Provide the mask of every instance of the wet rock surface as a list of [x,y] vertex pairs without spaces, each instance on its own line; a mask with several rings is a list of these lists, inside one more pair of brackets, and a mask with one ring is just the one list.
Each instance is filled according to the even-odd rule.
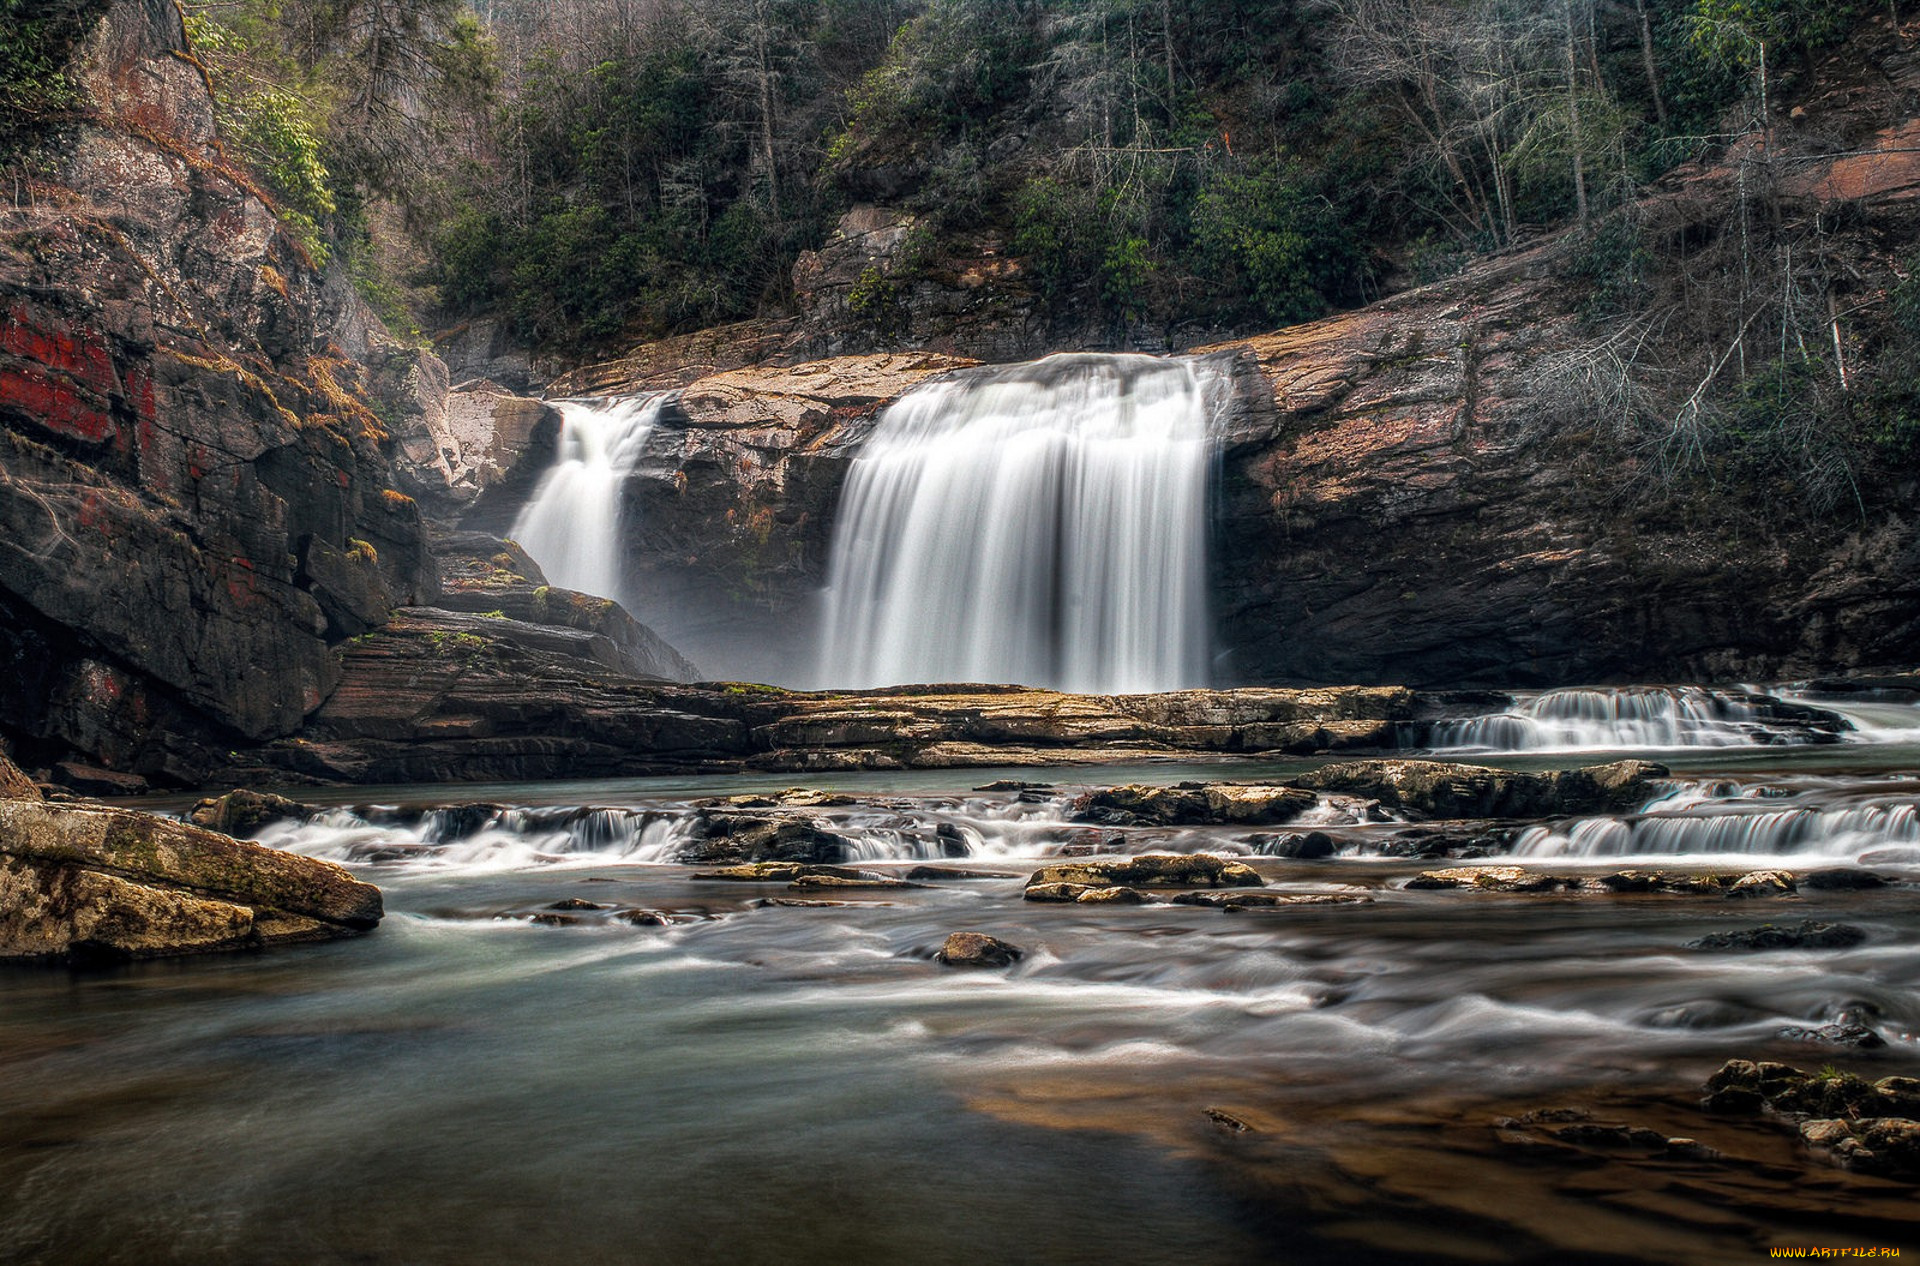
[[0,800],[0,959],[85,960],[153,957],[278,943],[328,939],[369,930],[381,920],[383,909],[380,891],[331,863],[268,849],[185,823],[119,809],[78,807]]
[[298,802],[283,796],[244,789],[237,789],[219,796],[200,800],[186,813],[187,820],[198,826],[239,838],[251,837],[263,828],[279,821],[304,819],[316,811],[314,806]]
[[1797,891],[1790,872],[1770,870],[1738,874],[1710,874],[1657,870],[1631,870],[1598,874],[1557,873],[1533,867],[1493,865],[1452,868],[1423,872],[1406,882],[1405,888],[1417,891],[1462,889],[1504,893],[1566,893],[1687,895],[1726,898],[1783,897]]
[[1810,919],[1791,924],[1765,924],[1758,927],[1711,934],[1687,943],[1685,948],[1714,951],[1766,951],[1786,949],[1819,949],[1850,948],[1866,940],[1865,931],[1850,925],[1829,923]]
[[1370,760],[1333,764],[1290,780],[1298,787],[1364,797],[1426,817],[1452,819],[1537,818],[1560,814],[1617,812],[1637,808],[1653,796],[1653,782],[1668,775],[1665,767],[1638,759],[1541,774],[1430,760]]
[[954,932],[947,937],[936,957],[941,963],[956,967],[1001,967],[1008,966],[1024,957],[1026,952],[1017,946],[987,934],[975,932]]
[[1744,1115],[1764,1112],[1795,1126],[1814,1155],[1846,1170],[1919,1182],[1920,1178],[1920,1079],[1895,1076],[1869,1082],[1854,1074],[1830,1070],[1812,1073],[1782,1063],[1730,1060],[1706,1082],[1703,1106],[1714,1112]]
[[1268,825],[1289,822],[1318,803],[1314,792],[1283,786],[1183,783],[1173,787],[1132,785],[1099,790],[1075,799],[1070,809],[1073,820],[1112,826],[1226,824]]
[[1101,886],[1126,885],[1144,887],[1259,887],[1265,883],[1256,871],[1244,864],[1212,855],[1198,854],[1190,855],[1144,855],[1120,860],[1052,865],[1033,872],[1028,881],[1028,887],[1058,884]]

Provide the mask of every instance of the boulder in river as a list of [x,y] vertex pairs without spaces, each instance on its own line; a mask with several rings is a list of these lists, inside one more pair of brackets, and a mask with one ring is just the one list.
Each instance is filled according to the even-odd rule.
[[1168,854],[1149,854],[1118,861],[1098,861],[1052,865],[1034,872],[1027,882],[1029,888],[1053,884],[1086,885],[1096,887],[1128,885],[1158,887],[1258,887],[1265,883],[1256,871],[1242,863],[1207,854],[1176,855]]
[[1864,930],[1850,925],[1828,923],[1809,919],[1793,924],[1764,924],[1756,927],[1711,934],[1687,943],[1684,948],[1715,951],[1848,948],[1860,944],[1865,938]]
[[250,837],[265,827],[282,820],[308,817],[318,810],[313,807],[276,794],[237,788],[219,797],[201,799],[188,811],[187,819],[196,825],[240,838]]
[[1567,882],[1558,877],[1514,866],[1452,868],[1425,872],[1408,881],[1406,887],[1413,890],[1470,889],[1497,892],[1538,892],[1559,889]]
[[1829,1070],[1814,1074],[1780,1063],[1731,1060],[1708,1079],[1703,1106],[1712,1111],[1740,1114],[1766,1114],[1798,1123],[1799,1135],[1816,1157],[1845,1169],[1897,1179],[1920,1180],[1920,1095],[1920,1079],[1892,1076],[1870,1083],[1854,1074]]
[[965,967],[1005,967],[1024,957],[1025,952],[1017,946],[984,933],[972,932],[955,932],[948,936],[935,958],[948,966]]
[[728,813],[704,813],[699,820],[701,838],[680,850],[680,860],[698,864],[782,862],[819,865],[844,861],[852,855],[852,843],[843,836],[801,820]]
[[1638,760],[1546,773],[1530,773],[1457,763],[1422,760],[1383,759],[1342,762],[1303,774],[1291,780],[1296,787],[1362,797],[1426,817],[1448,819],[1535,818],[1555,815],[1617,812],[1638,809],[1656,794],[1655,781],[1668,775],[1665,766]]
[[1094,790],[1071,802],[1072,820],[1111,825],[1198,825],[1221,824],[1274,825],[1290,822],[1317,803],[1314,793],[1287,786],[1220,783],[1184,783],[1173,786],[1128,785]]
[[1780,1031],[1779,1036],[1785,1040],[1861,1049],[1877,1049],[1886,1046],[1886,1040],[1867,1025],[1854,1021],[1840,1021],[1816,1026],[1791,1026]]
[[51,805],[24,800],[0,801],[0,959],[84,960],[158,956],[277,943],[328,939],[373,928],[384,914],[380,892],[332,863],[265,848],[186,823],[116,808]]

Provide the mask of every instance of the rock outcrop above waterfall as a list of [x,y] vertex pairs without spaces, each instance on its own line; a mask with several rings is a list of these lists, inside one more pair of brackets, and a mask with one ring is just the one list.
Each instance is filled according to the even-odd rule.
[[119,809],[0,800],[0,959],[88,960],[138,958],[329,939],[371,929],[383,914],[380,892],[331,863],[272,850],[182,822]]
[[390,430],[445,384],[428,357],[393,344],[343,281],[321,273],[219,146],[204,74],[186,55],[176,7],[128,1],[111,5],[78,66],[90,106],[0,214],[0,725],[23,739],[32,765],[79,753],[94,765],[178,781],[197,781],[234,746],[292,733],[338,683],[332,644],[382,623],[391,607],[431,597],[435,586],[416,503],[393,485]]
[[698,669],[650,628],[636,620],[616,601],[550,585],[536,562],[516,543],[483,533],[468,531],[436,534],[433,544],[439,571],[440,593],[434,604],[441,611],[497,622],[482,624],[445,615],[431,616],[455,636],[457,624],[472,632],[503,637],[536,649],[546,649],[639,677],[686,682],[698,678]]

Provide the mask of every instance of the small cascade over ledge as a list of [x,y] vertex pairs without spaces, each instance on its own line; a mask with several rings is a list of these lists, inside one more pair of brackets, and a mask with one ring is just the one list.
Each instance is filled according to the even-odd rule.
[[833,535],[821,644],[819,684],[844,687],[951,681],[1010,682],[1082,692],[1139,693],[1206,685],[1212,628],[1206,591],[1210,430],[1202,368],[1193,362],[1132,355],[1069,354],[1015,367],[966,372],[911,391],[888,409],[849,473]]
[[1517,703],[1511,710],[1497,714],[1431,723],[1418,741],[1437,752],[1605,751],[1821,743],[1837,742],[1851,725],[1839,715],[1766,696],[1688,686],[1664,687],[1576,688],[1549,691]]
[[573,400],[554,402],[563,418],[556,459],[513,524],[511,535],[534,559],[554,586],[626,603],[621,545],[621,484],[633,469],[655,424],[663,396],[646,396],[593,401]]

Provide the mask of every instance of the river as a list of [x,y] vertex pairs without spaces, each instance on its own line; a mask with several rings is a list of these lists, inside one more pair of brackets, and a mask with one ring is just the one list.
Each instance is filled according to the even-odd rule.
[[[385,891],[390,915],[373,935],[332,945],[83,971],[0,972],[0,1260],[25,1263],[954,1262],[1725,1261],[1792,1244],[1920,1245],[1910,1187],[1815,1165],[1777,1126],[1701,1113],[1698,1086],[1726,1058],[1770,1058],[1879,1076],[1920,1074],[1920,914],[1911,897],[1920,848],[1885,838],[1782,833],[1783,853],[1715,827],[1702,854],[1663,846],[1657,865],[1866,865],[1900,882],[1870,891],[1812,890],[1773,904],[1677,897],[1408,891],[1400,882],[1434,863],[1380,854],[1403,823],[1323,820],[1343,851],[1320,862],[1261,856],[1232,828],[1091,829],[1065,820],[1072,784],[1277,775],[1313,762],[1055,769],[1053,790],[973,792],[993,771],[849,775],[832,782],[852,799],[815,816],[864,845],[863,865],[897,873],[928,857],[1004,876],[844,894],[695,880],[700,867],[654,859],[700,797],[767,792],[787,780],[746,778],[335,792],[330,813],[267,830],[269,842],[347,859]],[[1667,751],[1670,796],[1654,817],[1914,805],[1920,750],[1883,724],[1881,743]],[[1231,913],[1191,905],[1049,906],[1019,899],[1035,865],[1083,848],[1234,852],[1281,891],[1371,900]],[[1492,1123],[1539,1109],[1567,1109],[1711,1147],[1719,1159],[1632,1148],[1543,1161]],[[1783,918],[1845,921],[1867,934],[1852,948],[1714,955],[1682,947],[1701,935]],[[931,957],[953,930],[984,930],[1028,951],[1009,971],[956,971]],[[1789,1039],[1783,1029],[1863,1019],[1887,1044],[1866,1051]],[[1624,857],[1534,847],[1537,862],[1617,869]],[[436,818],[417,809],[458,800],[503,807]],[[1532,752],[1487,761],[1535,767],[1571,762]],[[612,810],[590,831],[566,805]],[[652,926],[613,916],[635,908],[666,917]],[[555,916],[547,908],[569,899],[599,908]]]

